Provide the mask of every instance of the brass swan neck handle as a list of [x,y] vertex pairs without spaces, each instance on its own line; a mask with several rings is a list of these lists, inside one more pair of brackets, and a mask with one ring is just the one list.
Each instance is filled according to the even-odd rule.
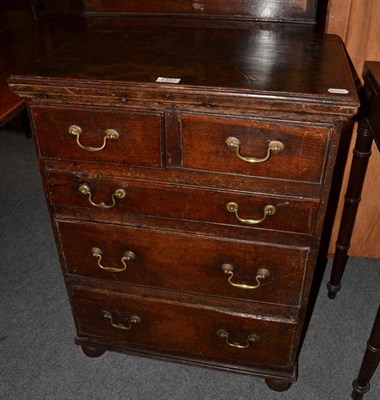
[[236,150],[236,154],[238,158],[246,162],[253,163],[261,163],[267,161],[270,157],[272,153],[279,153],[284,150],[285,146],[282,142],[273,140],[268,143],[267,151],[265,156],[261,158],[252,156],[250,157],[246,156],[242,156],[240,152],[241,142],[237,137],[231,137],[227,138],[225,142],[228,147]]

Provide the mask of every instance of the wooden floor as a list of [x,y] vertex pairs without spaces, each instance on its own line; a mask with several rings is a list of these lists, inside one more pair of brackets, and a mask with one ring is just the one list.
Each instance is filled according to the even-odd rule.
[[24,108],[24,101],[17,95],[9,91],[7,81],[8,77],[12,74],[25,69],[34,61],[56,48],[61,44],[71,38],[81,30],[84,26],[84,22],[78,12],[44,10],[40,12],[37,20],[34,20],[32,11],[26,6],[19,9],[7,9],[0,11],[0,126],[11,119]]

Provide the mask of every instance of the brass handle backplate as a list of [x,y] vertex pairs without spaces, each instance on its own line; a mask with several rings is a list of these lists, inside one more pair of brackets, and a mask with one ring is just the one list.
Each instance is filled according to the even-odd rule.
[[76,137],[76,141],[78,146],[85,151],[94,152],[100,151],[104,149],[107,143],[107,140],[116,140],[118,139],[120,135],[119,134],[116,130],[112,129],[106,129],[105,131],[105,135],[103,139],[103,144],[99,147],[85,146],[80,143],[80,136],[82,133],[82,128],[79,126],[75,125],[71,125],[68,129],[68,133],[71,135]]
[[113,322],[113,318],[112,313],[108,311],[102,311],[102,314],[104,318],[109,320],[111,325],[115,328],[121,330],[130,330],[133,326],[134,325],[141,322],[141,318],[139,316],[135,315],[130,316],[128,320],[128,325]]
[[236,149],[236,154],[238,158],[246,162],[253,163],[261,163],[267,161],[270,157],[272,153],[278,153],[284,150],[285,146],[282,142],[273,140],[268,143],[267,152],[264,158],[252,157],[245,157],[240,154],[240,148],[241,144],[240,140],[236,137],[228,137],[225,142],[229,148]]
[[127,251],[123,253],[123,255],[121,259],[121,263],[123,264],[123,268],[105,267],[101,264],[102,258],[102,250],[96,247],[92,247],[91,252],[92,256],[98,258],[97,264],[100,269],[112,272],[122,272],[126,270],[127,266],[127,262],[132,260],[136,257],[135,253],[131,251]]
[[267,205],[263,208],[263,212],[264,214],[262,218],[258,219],[249,219],[241,218],[238,214],[238,204],[234,202],[229,202],[227,205],[227,210],[232,213],[234,213],[237,219],[241,222],[250,225],[255,225],[259,224],[265,220],[267,216],[271,216],[275,214],[276,212],[276,207],[272,205]]
[[270,274],[270,273],[267,269],[263,268],[259,269],[256,274],[255,279],[257,283],[256,285],[251,285],[244,283],[238,283],[231,281],[234,277],[234,269],[233,265],[229,264],[223,264],[221,267],[223,271],[226,275],[229,275],[228,282],[231,285],[238,288],[245,289],[258,289],[261,285],[261,280],[263,280],[269,278]]
[[256,334],[252,334],[248,335],[246,342],[246,344],[242,344],[238,342],[230,342],[229,339],[229,332],[224,329],[219,329],[216,333],[217,336],[223,339],[225,339],[226,344],[231,347],[233,347],[239,349],[245,349],[249,347],[251,342],[252,343],[258,342],[261,340],[260,336]]
[[78,189],[81,194],[86,195],[88,196],[90,204],[96,207],[104,209],[109,209],[114,207],[116,203],[116,198],[118,199],[122,199],[126,197],[126,193],[124,189],[120,188],[116,189],[112,195],[112,204],[105,204],[104,202],[98,203],[93,202],[92,197],[91,189],[87,183],[81,183]]

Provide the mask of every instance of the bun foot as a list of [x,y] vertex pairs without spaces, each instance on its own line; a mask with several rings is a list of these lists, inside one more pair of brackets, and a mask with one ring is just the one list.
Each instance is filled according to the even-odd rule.
[[85,354],[87,356],[93,358],[99,357],[105,353],[105,350],[86,345],[81,345],[82,350]]
[[278,392],[282,392],[287,390],[292,386],[292,382],[281,380],[266,378],[265,381],[268,387],[273,390]]

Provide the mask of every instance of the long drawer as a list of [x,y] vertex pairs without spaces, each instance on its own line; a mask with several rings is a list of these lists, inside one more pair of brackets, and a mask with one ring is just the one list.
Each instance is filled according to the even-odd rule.
[[126,350],[146,350],[176,356],[246,367],[268,367],[282,369],[289,367],[296,325],[291,323],[270,320],[248,315],[242,316],[232,312],[202,307],[196,304],[177,303],[175,299],[168,301],[147,296],[143,298],[125,293],[109,291],[105,288],[92,289],[76,287],[70,289],[72,305],[76,322],[78,337],[83,340],[88,340]]
[[305,124],[299,125],[281,121],[262,121],[245,118],[231,118],[223,116],[199,115],[182,113],[179,117],[181,129],[181,167],[184,168],[238,175],[245,176],[292,180],[305,182],[320,183],[323,178],[323,173],[330,136],[330,131],[327,127],[314,126]]
[[50,158],[68,160],[93,161],[99,163],[107,163],[156,168],[162,168],[162,158],[161,137],[163,133],[162,113],[156,112],[128,110],[122,111],[114,110],[110,111],[97,108],[88,108],[81,106],[71,108],[65,107],[46,107],[32,106],[31,111],[32,119],[36,132],[39,150],[41,158]]
[[71,274],[108,280],[175,290],[182,292],[197,293],[278,304],[297,306],[300,302],[303,280],[309,249],[292,247],[268,245],[211,238],[206,236],[166,232],[133,227],[88,222],[58,221],[57,226],[67,272]]
[[256,228],[308,234],[313,233],[319,202],[315,201],[293,198],[287,198],[265,195],[258,195],[236,192],[229,192],[178,186],[174,185],[161,185],[123,179],[114,179],[90,177],[82,173],[72,174],[48,172],[47,177],[48,189],[50,194],[50,198],[53,205],[102,209],[107,212],[126,213],[148,216],[233,225],[252,229]]

